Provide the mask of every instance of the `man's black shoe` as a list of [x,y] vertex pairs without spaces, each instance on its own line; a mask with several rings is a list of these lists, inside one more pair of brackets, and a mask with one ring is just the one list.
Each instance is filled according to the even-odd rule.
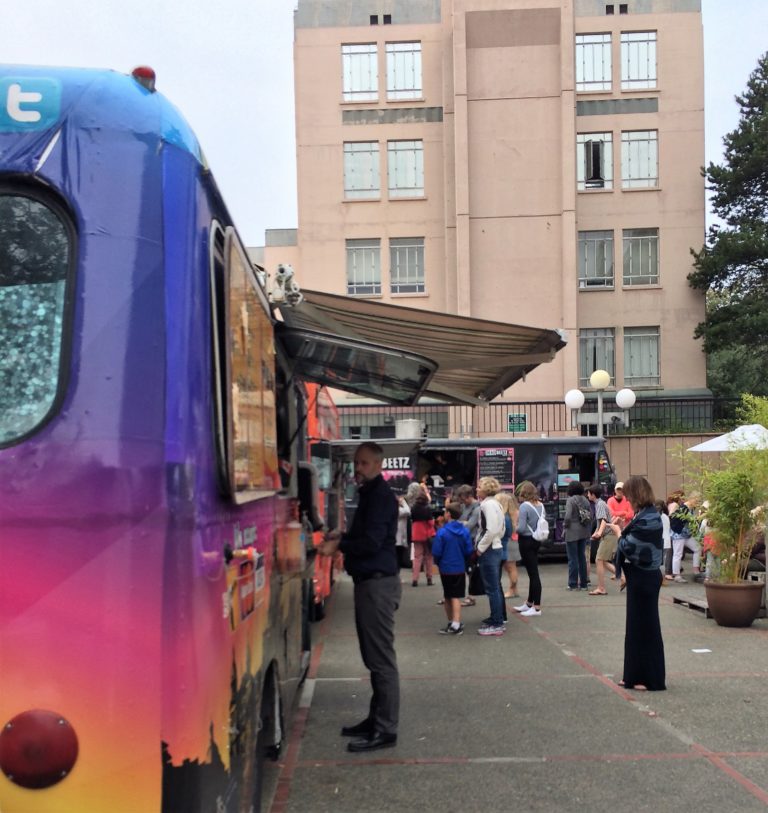
[[347,750],[351,752],[366,752],[396,746],[397,742],[397,734],[374,733],[373,735],[367,738],[350,741],[347,746]]
[[348,737],[370,737],[374,732],[373,722],[368,719],[365,719],[359,723],[351,726],[344,726],[341,730],[341,735]]

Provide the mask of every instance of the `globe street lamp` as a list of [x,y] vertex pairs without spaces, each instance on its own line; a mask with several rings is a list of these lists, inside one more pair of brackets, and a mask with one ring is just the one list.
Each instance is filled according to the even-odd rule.
[[623,388],[616,393],[615,400],[618,407],[623,410],[628,410],[634,406],[636,402],[636,396],[633,390],[627,388]]
[[621,421],[625,426],[629,426],[629,415],[628,410],[636,403],[636,395],[630,388],[624,388],[618,391],[615,396],[616,405],[621,409],[623,413],[610,413],[604,414],[603,407],[604,392],[611,382],[611,376],[606,370],[598,369],[591,374],[589,384],[597,392],[597,421],[588,414],[578,414],[585,402],[585,395],[580,389],[572,389],[567,392],[564,399],[566,406],[576,414],[576,424],[597,424],[598,435],[603,435],[604,425],[604,420]]
[[584,393],[578,389],[571,389],[566,393],[564,398],[566,406],[571,410],[572,422],[573,427],[575,424],[575,416],[584,404],[585,400]]

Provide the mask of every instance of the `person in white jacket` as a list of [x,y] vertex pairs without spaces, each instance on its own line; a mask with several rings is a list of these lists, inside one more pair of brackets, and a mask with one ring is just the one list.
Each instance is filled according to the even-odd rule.
[[501,588],[500,575],[502,548],[502,539],[505,527],[503,509],[494,496],[501,490],[500,482],[492,477],[484,477],[479,480],[477,488],[477,496],[481,503],[481,530],[479,534],[476,551],[485,590],[490,606],[490,615],[478,630],[478,634],[485,636],[499,636],[504,634],[504,601]]

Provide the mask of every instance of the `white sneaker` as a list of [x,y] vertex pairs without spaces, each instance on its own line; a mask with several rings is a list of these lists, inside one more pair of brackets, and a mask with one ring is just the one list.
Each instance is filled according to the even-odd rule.
[[536,609],[533,605],[526,610],[520,614],[527,617],[532,616],[540,616],[542,610]]
[[516,612],[521,613],[523,613],[528,610],[531,609],[531,605],[524,603],[524,604],[517,606],[513,608]]

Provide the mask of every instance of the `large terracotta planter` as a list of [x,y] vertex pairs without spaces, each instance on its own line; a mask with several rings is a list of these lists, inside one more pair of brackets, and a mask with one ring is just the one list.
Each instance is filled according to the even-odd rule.
[[706,596],[710,612],[718,625],[729,627],[747,627],[751,625],[756,617],[761,605],[764,584],[760,582],[743,581],[735,584],[720,583],[713,581],[706,581],[705,586]]

